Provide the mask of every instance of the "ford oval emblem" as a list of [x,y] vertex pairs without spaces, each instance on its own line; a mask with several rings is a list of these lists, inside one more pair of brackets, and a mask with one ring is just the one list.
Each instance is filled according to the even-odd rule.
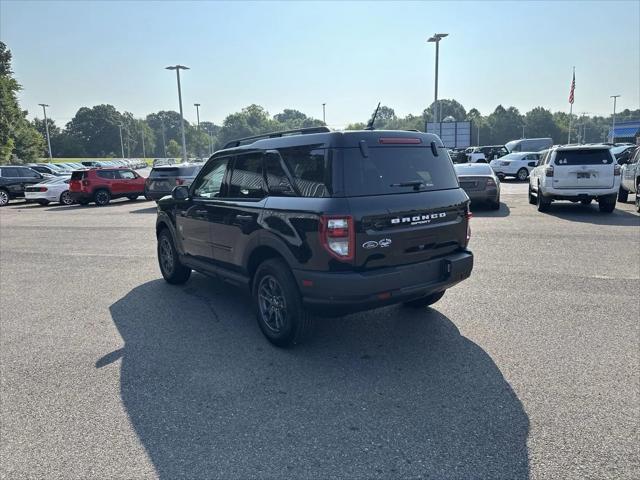
[[366,241],[362,246],[363,248],[368,249],[372,249],[377,247],[378,246],[378,242],[374,241]]

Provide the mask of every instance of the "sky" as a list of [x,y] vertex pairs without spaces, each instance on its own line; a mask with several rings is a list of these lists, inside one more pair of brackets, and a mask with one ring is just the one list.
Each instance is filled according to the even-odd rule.
[[435,46],[425,40],[434,33],[449,33],[440,45],[439,98],[453,98],[488,115],[499,104],[516,107],[523,113],[536,106],[566,111],[573,66],[576,70],[575,113],[607,115],[613,110],[610,95],[620,94],[617,109],[640,109],[640,1],[541,2],[272,2],[71,1],[65,2],[0,0],[0,38],[13,53],[13,71],[23,90],[20,95],[21,106],[32,116],[43,116],[38,103],[49,103],[48,114],[60,126],[66,124],[80,107],[108,103],[139,118],[160,110],[179,110],[175,74],[163,67],[178,63],[191,67],[181,75],[185,119],[195,122],[195,103],[201,103],[200,119],[221,124],[225,116],[253,103],[264,106],[272,115],[291,107],[321,120],[322,103],[326,103],[326,122],[335,129],[369,118],[378,101],[394,109],[399,116],[421,113],[434,99]]

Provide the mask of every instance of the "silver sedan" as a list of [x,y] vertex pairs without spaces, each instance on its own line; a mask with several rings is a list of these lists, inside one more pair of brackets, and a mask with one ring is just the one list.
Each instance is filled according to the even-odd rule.
[[498,210],[500,207],[500,182],[493,170],[488,164],[482,163],[467,163],[463,164],[455,164],[454,166],[459,180],[460,186],[467,194],[472,201],[479,201],[488,203],[492,209]]

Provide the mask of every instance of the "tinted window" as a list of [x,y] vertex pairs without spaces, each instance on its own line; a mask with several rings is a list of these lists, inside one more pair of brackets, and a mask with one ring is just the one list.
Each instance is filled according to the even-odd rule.
[[136,176],[132,171],[122,170],[118,172],[120,178],[126,180],[132,180],[136,178]]
[[229,185],[228,197],[237,198],[263,198],[265,193],[262,170],[262,154],[256,153],[251,154],[240,155],[235,158],[234,164]]
[[3,177],[10,178],[14,178],[19,176],[16,168],[12,167],[3,167],[0,171],[1,176]]
[[589,150],[558,150],[555,157],[554,164],[559,166],[582,165],[596,165],[611,164],[613,161],[612,155],[608,149]]
[[19,168],[19,175],[24,178],[40,178],[40,175],[35,171],[29,168]]
[[86,178],[86,171],[73,171],[71,175],[71,180],[81,180],[85,178]]
[[192,166],[190,167],[169,167],[155,168],[150,172],[149,178],[163,178],[180,176],[191,177],[197,174],[201,167],[199,166]]
[[331,195],[332,191],[331,177],[332,179],[331,160],[327,157],[325,149],[317,149],[311,146],[281,149],[280,148],[279,152],[295,183],[297,188],[303,197],[327,197]]
[[117,178],[117,172],[109,170],[105,170],[103,171],[99,170],[95,173],[99,178],[108,179],[113,179]]
[[458,188],[457,178],[452,164],[448,156],[441,154],[435,158],[430,148],[424,147],[369,147],[369,157],[363,157],[359,149],[344,149],[344,182],[345,191],[348,196],[356,196],[407,193],[417,191],[413,185],[399,186],[410,182],[422,182],[417,188],[423,191]]
[[228,162],[230,157],[225,157],[221,158],[218,158],[208,163],[203,169],[200,176],[196,180],[193,185],[193,196],[197,198],[212,198],[220,196],[222,185]]
[[292,187],[282,166],[281,159],[278,154],[271,153],[267,153],[264,158],[264,165],[269,191],[271,195],[295,196],[296,194]]

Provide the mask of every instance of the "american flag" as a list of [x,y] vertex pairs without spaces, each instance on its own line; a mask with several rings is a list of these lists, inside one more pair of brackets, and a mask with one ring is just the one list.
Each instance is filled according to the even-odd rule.
[[575,70],[573,73],[573,77],[570,90],[569,99],[569,103],[572,104],[574,103],[574,99],[575,81]]

